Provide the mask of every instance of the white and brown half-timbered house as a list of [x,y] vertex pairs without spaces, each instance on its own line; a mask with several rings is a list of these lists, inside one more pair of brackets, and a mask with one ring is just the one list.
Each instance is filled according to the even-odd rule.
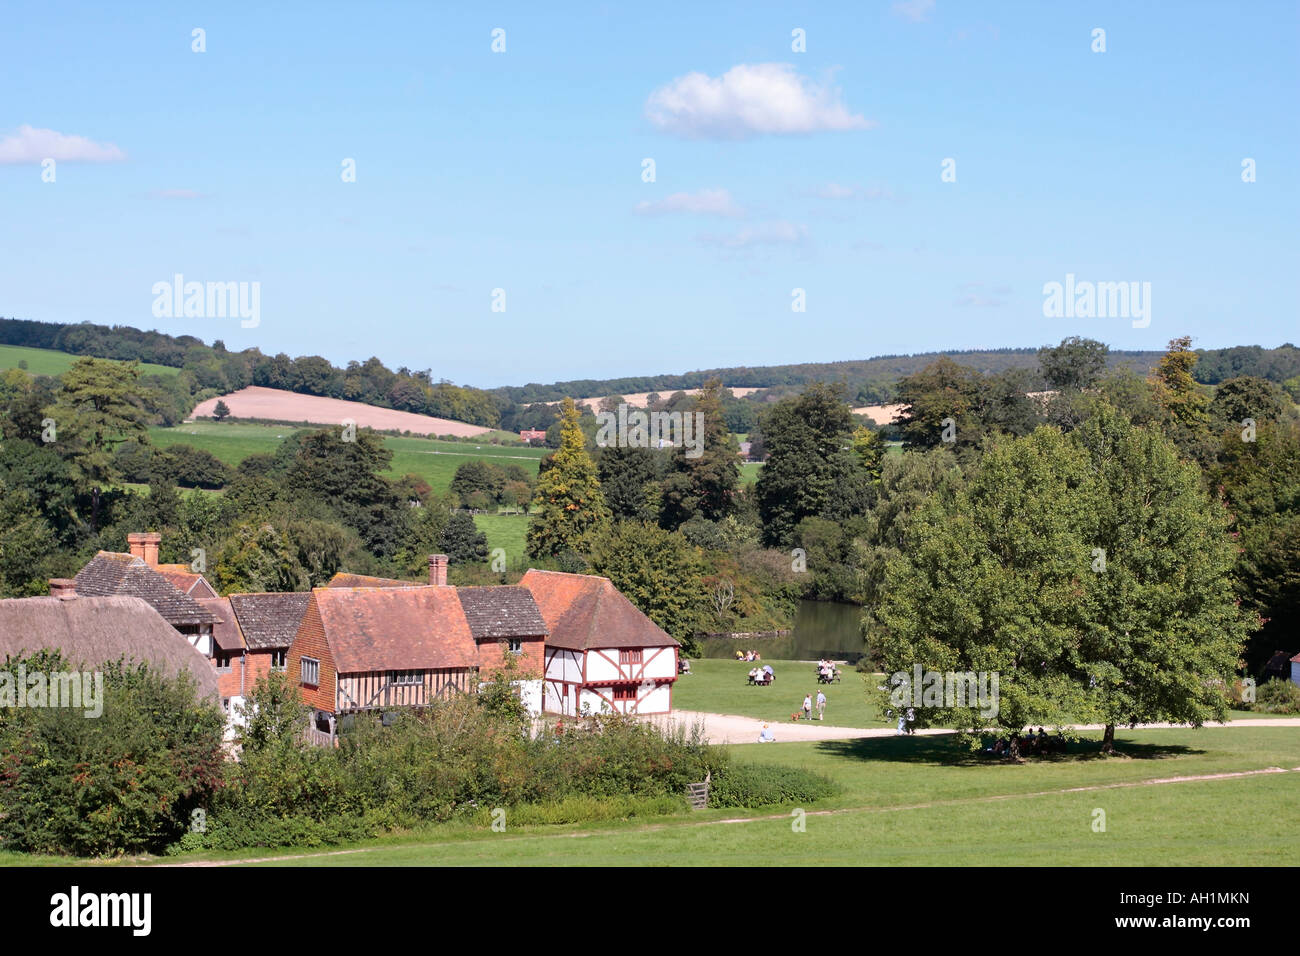
[[606,577],[529,569],[520,581],[532,594],[550,633],[546,639],[543,702],[544,711],[573,716],[606,712],[634,714],[659,714],[671,711],[671,690],[678,673],[679,643],[638,610]]

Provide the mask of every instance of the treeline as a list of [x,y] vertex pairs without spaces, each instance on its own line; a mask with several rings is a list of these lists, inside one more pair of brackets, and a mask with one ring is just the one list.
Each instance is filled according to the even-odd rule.
[[[567,381],[547,385],[532,383],[524,386],[496,388],[492,392],[520,404],[557,401],[567,396],[576,398],[649,392],[671,393],[678,390],[699,389],[708,381],[716,378],[729,387],[786,388],[779,393],[783,396],[813,382],[839,383],[844,386],[846,399],[859,405],[893,401],[893,387],[899,379],[916,372],[942,356],[989,375],[1015,368],[1037,369],[1036,350],[1030,348],[1004,349],[880,356],[864,360],[772,366],[720,368],[681,374]],[[1113,365],[1128,364],[1144,375],[1160,357],[1160,352],[1114,352],[1107,359]]]
[[[1167,527],[1139,575],[1162,575],[1201,559],[1212,541],[1216,560],[1229,557],[1213,585],[1245,608],[1250,620],[1231,625],[1250,640],[1240,648],[1252,668],[1282,647],[1293,653],[1300,608],[1295,569],[1300,566],[1300,413],[1290,393],[1264,378],[1237,376],[1210,388],[1195,381],[1196,355],[1185,338],[1173,341],[1147,377],[1112,363],[1105,344],[1073,337],[1036,353],[1036,369],[1015,368],[991,375],[942,357],[899,381],[898,394],[910,408],[900,422],[879,430],[855,423],[843,384],[816,383],[764,409],[750,437],[767,458],[755,485],[741,485],[734,441],[725,428],[719,382],[711,382],[692,404],[705,418],[703,454],[688,458],[684,448],[597,447],[597,420],[566,402],[558,451],[542,464],[528,537],[529,554],[609,577],[661,626],[687,643],[697,630],[758,630],[799,597],[881,605],[891,567],[920,559],[915,551],[928,534],[911,519],[921,508],[943,504],[991,465],[993,451],[1029,441],[1026,452],[1047,459],[1063,450],[1042,435],[1066,436],[1075,443],[1100,421],[1106,424],[1096,442],[1154,442],[1146,453],[1167,472],[1142,472],[1140,456],[1127,465],[1133,488],[1156,479],[1181,489],[1175,530]],[[1041,507],[1059,500],[1078,504],[1079,517],[1105,515],[1118,491],[1095,483],[1080,499],[1072,489],[1088,472],[1083,468],[1055,485],[1046,477]],[[1025,506],[1027,492],[1015,484],[1013,457],[998,465],[1007,523]],[[1110,561],[1131,561],[1144,532],[1137,527],[1108,531]],[[1153,597],[1163,607],[1204,605],[1208,598],[1182,593]],[[937,550],[919,574],[956,575]],[[1092,547],[1069,555],[1071,569],[1088,571]],[[891,435],[904,441],[902,453],[885,449]],[[1078,542],[1091,532],[1081,523],[1070,532]],[[1021,583],[1024,602],[1035,602],[1032,586]],[[883,631],[870,636],[877,651],[885,644]],[[1048,394],[1025,394],[1038,382]]]
[[219,339],[210,346],[192,336],[176,336],[122,326],[111,327],[86,323],[71,325],[0,318],[0,344],[52,349],[77,355],[157,364],[182,369],[171,387],[189,400],[179,416],[184,417],[198,401],[253,385],[351,401],[456,420],[487,427],[497,427],[510,405],[483,391],[432,379],[430,370],[413,371],[404,367],[393,372],[376,357],[339,368],[320,355],[292,358],[283,352],[269,357],[256,348],[231,353]]

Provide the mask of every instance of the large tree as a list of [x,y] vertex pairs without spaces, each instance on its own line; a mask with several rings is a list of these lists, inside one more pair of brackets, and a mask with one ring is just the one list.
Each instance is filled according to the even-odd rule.
[[1098,341],[1077,336],[1064,338],[1058,346],[1045,346],[1039,349],[1038,358],[1043,377],[1050,388],[1062,391],[1080,391],[1094,386],[1106,366],[1109,347]]
[[1115,725],[1163,721],[1200,724],[1227,716],[1227,703],[1222,689],[1230,684],[1248,633],[1258,618],[1238,606],[1231,574],[1237,550],[1227,533],[1228,514],[1204,492],[1197,467],[1181,461],[1173,444],[1157,431],[1134,427],[1115,410],[1105,406],[1071,436],[1090,461],[1085,533],[1095,556],[1078,609],[1080,634],[1074,666],[1088,678],[1090,713],[1106,725],[1103,750],[1112,751]]
[[[1122,414],[1105,407],[1068,437],[1047,426],[1024,438],[994,445],[975,468],[967,486],[950,497],[936,496],[914,515],[902,553],[888,563],[876,618],[887,670],[996,671],[1001,679],[997,726],[1012,733],[1025,725],[1094,719],[1106,724],[1104,748],[1112,749],[1115,725],[1166,720],[1199,724],[1226,714],[1225,694],[1251,617],[1237,607],[1231,577],[1233,550],[1222,513],[1202,490],[1195,467],[1179,461],[1174,447],[1160,433],[1132,426]],[[947,708],[926,709],[923,722],[952,720],[971,731],[989,725],[976,711]]]
[[680,642],[688,654],[698,653],[694,637],[707,601],[702,578],[703,566],[700,552],[678,532],[670,532],[649,524],[643,525],[632,522],[615,522],[590,536],[588,559],[593,572],[606,577],[635,605],[653,621]]
[[527,550],[530,557],[557,556],[563,552],[579,550],[584,536],[610,519],[593,461],[586,449],[586,440],[579,423],[579,416],[572,399],[566,398],[562,404],[560,442],[548,469],[539,476],[533,504],[533,513],[527,533]]
[[778,547],[791,544],[797,525],[806,517],[844,518],[863,513],[870,504],[870,477],[862,459],[851,447],[853,420],[841,387],[815,383],[798,396],[780,401],[767,412],[762,425],[768,457],[757,482],[757,493],[765,543]]
[[[703,417],[703,428],[692,436],[702,444],[694,458],[695,450],[683,446],[673,449],[668,472],[663,481],[661,523],[665,528],[675,529],[696,516],[712,521],[718,521],[730,511],[740,474],[739,444],[727,429],[722,407],[720,381],[712,378],[697,397],[694,412]],[[692,416],[692,411],[685,411],[682,416]]]
[[67,452],[73,475],[92,496],[92,527],[98,531],[102,488],[121,480],[112,455],[119,443],[132,440],[148,445],[149,391],[140,386],[138,364],[81,357],[62,375],[62,387],[53,405],[46,409],[46,416],[53,421],[53,436]]

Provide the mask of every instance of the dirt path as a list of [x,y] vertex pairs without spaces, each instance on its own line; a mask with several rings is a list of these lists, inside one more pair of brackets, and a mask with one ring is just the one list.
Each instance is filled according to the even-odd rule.
[[[743,744],[756,743],[764,721],[748,716],[677,710],[671,714],[654,720],[688,727],[701,722],[706,737],[714,744]],[[777,742],[800,742],[885,737],[895,736],[897,732],[895,727],[867,728],[853,728],[825,725],[817,721],[781,722],[769,721]],[[1300,717],[1237,719],[1215,727],[1300,727]],[[1141,725],[1136,729],[1189,729],[1187,724],[1156,723]],[[918,736],[950,734],[951,730],[943,728],[920,729],[915,732]],[[1103,725],[1079,725],[1076,730],[1103,731]]]
[[[817,817],[856,814],[888,813],[995,802],[1107,790],[1223,780],[1275,774],[1300,773],[1300,767],[1287,768],[1269,767],[1243,771],[1171,777],[1018,793],[999,794],[890,806],[867,806],[811,811],[806,811],[806,816]],[[199,861],[184,863],[162,863],[157,865],[181,867],[219,867],[290,861],[345,855],[355,855],[393,849],[392,845],[221,861]],[[651,824],[620,832],[655,832],[665,830],[741,824],[790,819],[791,814],[785,811],[746,817],[735,817],[698,821],[682,821]],[[595,837],[609,831],[586,830],[552,834],[524,834],[499,838],[504,842],[536,839],[551,840]],[[432,849],[464,845],[467,840],[457,840],[405,845]]]

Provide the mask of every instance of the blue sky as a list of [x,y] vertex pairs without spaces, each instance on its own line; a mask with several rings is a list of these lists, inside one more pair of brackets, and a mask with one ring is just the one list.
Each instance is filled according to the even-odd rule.
[[[465,384],[485,386],[980,347],[1036,346],[1080,333],[1122,348],[1159,348],[1182,333],[1204,348],[1297,340],[1299,4],[884,2],[837,4],[561,4],[563,12],[540,13],[533,4],[131,4],[128,12],[100,4],[11,5],[0,33],[0,210],[0,316],[123,324],[343,362],[373,356]],[[154,318],[152,286],[179,273],[193,281],[260,282],[260,325],[244,330],[236,318]],[[1127,318],[1045,318],[1043,286],[1071,273],[1079,280],[1150,282],[1150,325],[1135,329]],[[42,182],[41,158],[56,154],[55,182]],[[356,160],[356,182],[341,181],[343,159]],[[956,182],[940,181],[944,159],[955,159]],[[205,30],[206,52],[192,52],[192,29]],[[1256,182],[1242,182],[1242,159],[1255,160]],[[505,53],[491,51],[493,29],[505,29]],[[793,289],[805,290],[806,312],[791,311]],[[792,30],[804,30],[807,52],[792,51]],[[642,159],[655,160],[655,182],[642,181]],[[505,290],[505,312],[490,309],[496,288]],[[1094,52],[1093,29],[1105,29],[1105,52]]]

